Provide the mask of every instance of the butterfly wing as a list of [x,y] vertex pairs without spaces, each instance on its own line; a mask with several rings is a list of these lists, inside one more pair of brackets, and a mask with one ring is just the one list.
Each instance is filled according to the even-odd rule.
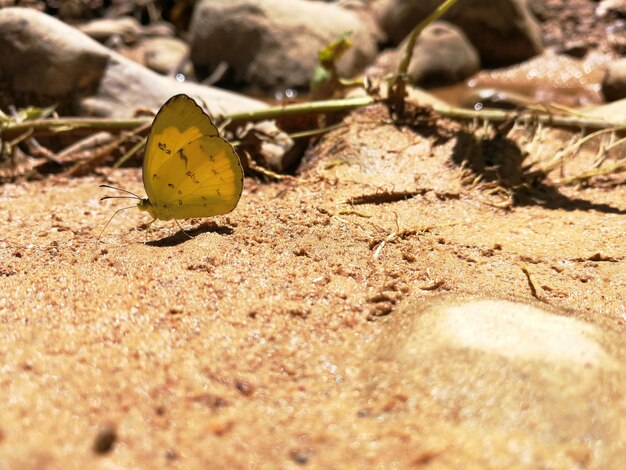
[[188,95],[180,94],[172,97],[163,105],[155,117],[147,140],[143,165],[143,182],[148,198],[152,204],[159,204],[163,202],[163,195],[167,194],[168,182],[165,177],[172,174],[164,171],[164,166],[172,160],[180,158],[179,151],[190,142],[204,136],[218,136],[218,131],[207,114]]
[[163,184],[159,188],[159,199],[156,203],[156,210],[163,215],[162,219],[180,219],[206,217],[228,213],[236,207],[243,189],[243,170],[239,159],[230,143],[218,136],[203,136],[191,141],[179,149],[174,157],[166,159],[160,167],[158,173]]

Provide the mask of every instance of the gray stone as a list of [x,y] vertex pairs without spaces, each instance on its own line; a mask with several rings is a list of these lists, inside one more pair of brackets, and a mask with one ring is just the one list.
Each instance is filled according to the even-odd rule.
[[102,43],[106,42],[115,37],[120,38],[122,42],[127,44],[136,42],[142,34],[142,27],[136,19],[131,17],[121,17],[119,18],[111,18],[97,19],[77,26],[78,29],[90,37]]
[[36,10],[16,7],[0,9],[0,50],[2,54],[0,65],[0,88],[5,93],[41,95],[52,97],[91,93],[97,88],[99,80],[106,68],[109,58],[108,50],[76,29]]
[[374,59],[377,51],[376,36],[357,13],[344,9],[337,5],[301,0],[210,0],[203,0],[196,5],[190,28],[191,57],[197,70],[210,74],[222,61],[229,65],[229,76],[233,81],[258,85],[265,88],[282,87],[304,87],[308,85],[317,63],[317,55],[319,50],[336,39],[345,32],[350,31],[354,46],[339,61],[339,72],[345,76],[354,76]]
[[607,101],[616,101],[626,97],[626,58],[622,58],[609,63],[602,82],[602,93]]
[[[540,27],[528,9],[525,0],[463,0],[449,10],[443,18],[461,28],[478,51],[484,64],[493,65],[504,65],[523,61],[541,52],[543,48]],[[392,43],[399,44],[421,20],[425,18],[440,5],[441,0],[383,0],[375,4],[376,13],[381,29],[385,32]]]
[[113,117],[131,117],[137,108],[158,108],[171,96],[178,93],[186,93],[203,101],[211,114],[219,114],[248,111],[267,107],[264,103],[241,95],[192,83],[179,82],[175,79],[162,76],[108,49],[76,29],[45,14],[32,9],[15,7],[0,9],[0,48],[2,55],[0,66],[0,98],[9,97],[12,104],[20,105],[60,103],[80,114]]
[[[446,22],[437,22],[430,25],[423,31],[415,45],[408,73],[414,83],[424,86],[440,86],[459,82],[477,72],[480,67],[480,60],[477,52],[460,29]],[[399,56],[402,57],[406,41],[398,48]]]
[[185,63],[189,56],[189,47],[187,43],[177,38],[160,37],[148,38],[143,41],[142,47],[146,66],[153,70],[163,74],[168,74]]

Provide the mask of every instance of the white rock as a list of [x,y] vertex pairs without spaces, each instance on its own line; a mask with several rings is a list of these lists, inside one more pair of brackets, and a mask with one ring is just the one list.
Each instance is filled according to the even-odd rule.
[[596,9],[596,15],[600,17],[606,16],[610,12],[614,12],[622,15],[626,13],[626,0],[601,0]]
[[444,346],[449,347],[468,348],[512,358],[562,364],[571,367],[603,367],[613,363],[596,340],[601,334],[591,325],[569,317],[555,315],[534,306],[503,300],[479,299],[454,303],[446,303],[432,307],[423,314],[419,321],[421,325],[407,341],[407,345],[419,343],[423,347],[423,329],[434,332],[432,347]]
[[594,468],[622,468],[612,464],[623,460],[623,444],[626,440],[626,429],[621,423],[624,403],[620,387],[626,379],[617,359],[603,348],[603,343],[615,343],[611,333],[570,316],[573,312],[554,313],[537,306],[503,300],[439,297],[423,303],[407,301],[382,322],[377,348],[362,374],[369,385],[363,399],[372,410],[383,409],[379,416],[383,420],[391,396],[403,396],[407,406],[419,411],[432,429],[445,429],[452,449],[483,456],[484,462],[492,462],[496,468],[512,468],[524,461],[523,468],[577,468],[592,459]]

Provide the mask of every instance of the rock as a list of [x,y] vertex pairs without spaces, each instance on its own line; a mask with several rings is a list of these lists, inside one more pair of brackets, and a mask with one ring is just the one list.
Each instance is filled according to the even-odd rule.
[[[624,442],[626,434],[615,410],[614,381],[620,380],[623,373],[617,360],[603,348],[602,341],[607,332],[570,316],[573,312],[554,313],[538,306],[503,300],[476,298],[437,298],[423,304],[408,302],[383,323],[376,358],[363,372],[371,386],[365,398],[370,408],[385,410],[390,396],[401,396],[407,404],[418,403],[425,419],[435,428],[445,426],[451,440],[455,434],[469,437],[472,429],[480,430],[480,438],[470,443],[456,443],[484,450],[485,463],[508,454],[512,462],[499,462],[498,468],[510,467],[512,463],[524,461],[527,468],[538,468],[545,457],[562,453],[558,465],[546,465],[555,468],[572,468],[593,451],[595,468],[604,468],[615,459],[620,446],[603,446],[609,442]],[[586,443],[579,447],[570,455],[569,450],[572,443]],[[508,449],[503,455],[497,447]]]
[[[427,306],[419,315],[407,321],[413,323],[405,343],[401,349],[407,360],[418,357],[421,349],[466,349],[508,358],[515,361],[529,360],[571,368],[596,371],[602,368],[612,368],[616,365],[596,340],[602,335],[595,327],[572,318],[557,315],[535,306],[505,300],[489,299],[468,299],[437,302]],[[408,308],[405,314],[414,309]]]
[[611,62],[608,66],[602,81],[602,93],[607,101],[616,101],[626,97],[626,59],[622,58]]
[[[516,63],[527,59],[543,51],[540,27],[522,0],[503,0],[496,2],[489,0],[467,0],[454,6],[443,18],[460,27],[479,52],[482,62],[491,66]],[[439,6],[441,0],[383,0],[374,5],[379,24],[392,43],[397,44],[404,40],[418,22],[424,19]]]
[[[408,72],[413,82],[422,86],[440,86],[459,82],[478,71],[480,67],[480,60],[477,52],[459,28],[445,22],[437,22],[428,26],[423,32],[416,43]],[[406,42],[405,40],[398,49],[399,57],[403,54]]]
[[157,21],[144,26],[139,23],[134,17],[123,16],[118,18],[107,18],[97,19],[75,26],[82,32],[99,42],[103,43],[109,47],[113,46],[134,44],[146,37],[173,37],[175,33],[173,25],[163,21]]
[[214,88],[191,83],[182,83],[170,78],[164,77],[108,49],[74,28],[43,13],[27,8],[12,7],[0,9],[0,48],[2,55],[0,66],[0,100],[10,98],[10,103],[20,106],[33,104],[46,105],[57,102],[74,113],[113,117],[131,117],[137,108],[158,108],[171,96],[178,93],[186,93],[203,101],[212,114],[231,113],[266,108],[264,103],[239,95]]
[[296,163],[300,160],[303,150],[286,133],[276,126],[275,121],[263,121],[250,126],[250,128],[245,130],[244,135],[251,131],[259,143],[258,148],[255,154],[264,168],[280,173],[285,173],[291,170]]
[[106,68],[109,57],[107,49],[74,28],[40,12],[28,8],[9,7],[0,10],[0,49],[2,53],[0,89],[4,95],[23,94],[41,95],[57,98],[73,94],[88,94],[97,88],[99,80]]
[[78,26],[79,30],[90,37],[102,43],[109,41],[113,38],[118,37],[122,43],[128,44],[136,42],[141,35],[142,27],[135,18],[129,17],[120,17],[118,18],[111,18],[97,19]]
[[147,37],[176,37],[176,30],[173,24],[166,21],[156,21],[142,27],[142,36]]
[[600,17],[606,16],[610,13],[613,13],[618,16],[623,18],[626,17],[626,0],[601,0],[596,9],[596,15]]
[[197,70],[208,75],[223,61],[229,65],[230,79],[236,82],[251,83],[265,88],[284,87],[307,87],[316,66],[318,51],[347,31],[351,31],[353,46],[339,61],[339,72],[345,76],[353,76],[362,70],[376,55],[376,37],[357,13],[344,9],[337,5],[303,0],[256,0],[203,0],[196,5],[190,27],[191,58]]
[[142,107],[157,109],[171,96],[180,93],[185,93],[200,100],[206,107],[211,115],[217,115],[262,109],[267,106],[262,102],[234,93],[193,83],[178,82],[174,79],[162,76],[135,63],[128,59],[117,55],[112,57],[96,93],[80,100],[80,112],[89,115],[115,117],[128,117],[134,114],[136,109]]
[[142,46],[144,54],[144,59],[146,66],[155,71],[165,75],[169,74],[181,66],[189,56],[189,47],[187,43],[177,38],[159,37],[157,38],[149,38],[144,40]]
[[626,98],[625,98],[606,104],[598,106],[591,106],[581,109],[585,116],[602,118],[612,125],[621,126],[626,120]]
[[591,48],[597,46],[587,41],[575,40],[577,41],[569,41],[564,44],[560,49],[560,53],[567,55],[571,57],[582,59],[588,52]]
[[105,454],[111,452],[114,447],[115,443],[118,439],[117,432],[114,426],[110,425],[106,425],[104,428],[99,431],[94,441],[93,447],[93,451],[98,454]]

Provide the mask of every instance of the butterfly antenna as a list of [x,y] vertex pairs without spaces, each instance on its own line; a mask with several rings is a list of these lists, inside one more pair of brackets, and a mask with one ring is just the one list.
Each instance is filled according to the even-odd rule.
[[[123,189],[104,184],[102,184],[98,187],[112,189],[118,191],[120,191],[126,193],[130,195],[134,198],[141,200],[142,198],[136,194],[130,191]],[[100,199],[101,200],[115,198],[130,198],[132,197],[118,196],[106,196]]]
[[105,196],[99,199],[101,201],[109,199],[138,199],[134,196]]
[[122,211],[137,207],[136,205],[133,205],[116,210],[107,222],[101,231],[97,238],[97,242],[99,242],[102,235],[109,224],[118,213]]

